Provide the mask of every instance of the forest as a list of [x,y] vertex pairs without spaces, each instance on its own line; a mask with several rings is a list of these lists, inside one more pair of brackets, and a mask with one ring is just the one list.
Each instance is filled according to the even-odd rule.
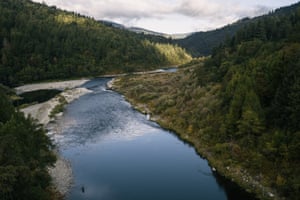
[[176,45],[170,45],[167,40],[158,37],[146,36],[115,28],[106,26],[90,17],[86,17],[76,13],[60,10],[55,7],[49,7],[44,4],[34,3],[28,0],[0,1],[0,50],[1,54],[0,59],[0,83],[10,86],[14,86],[26,83],[54,79],[65,79],[78,77],[89,76],[147,70],[163,66],[167,66],[181,64],[191,59],[190,55],[186,53],[184,49]]
[[56,156],[52,151],[54,147],[49,137],[45,135],[45,130],[32,119],[30,118],[25,118],[24,114],[15,109],[12,104],[10,97],[15,94],[7,87],[0,85],[0,166],[0,199],[7,200],[17,199],[24,200],[30,199],[34,200],[49,199],[55,199],[57,195],[53,189],[51,183],[51,178],[48,173],[48,167],[53,166],[56,160]]
[[220,96],[222,100],[220,113],[222,120],[214,137],[220,143],[229,145],[235,143],[245,152],[250,150],[253,152],[251,164],[261,164],[255,167],[265,174],[269,181],[282,195],[295,200],[299,195],[300,173],[299,169],[300,135],[300,114],[300,57],[300,7],[298,2],[294,9],[280,15],[271,14],[263,19],[255,21],[239,31],[233,38],[213,51],[212,58],[208,59],[203,68],[199,68],[197,72],[198,81],[200,85],[205,85],[209,82],[216,82],[221,84]]
[[124,94],[134,104],[143,110],[145,104],[155,120],[165,127],[175,131],[182,138],[192,143],[201,155],[207,158],[211,165],[215,167],[221,174],[234,181],[249,191],[255,193],[260,199],[272,199],[274,195],[281,199],[298,199],[300,195],[300,123],[300,3],[288,8],[288,12],[271,13],[251,22],[241,29],[231,38],[213,50],[211,57],[192,61],[190,64],[183,65],[179,73],[153,76],[133,76],[125,77],[116,83],[116,89]]

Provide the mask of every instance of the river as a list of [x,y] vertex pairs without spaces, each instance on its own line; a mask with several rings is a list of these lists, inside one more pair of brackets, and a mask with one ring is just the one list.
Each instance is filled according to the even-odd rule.
[[193,147],[177,138],[175,134],[163,129],[154,122],[148,121],[146,116],[134,110],[130,104],[118,93],[105,89],[105,85],[111,79],[99,78],[88,82],[82,86],[93,91],[68,105],[62,118],[58,122],[62,133],[54,137],[63,157],[70,161],[74,177],[74,183],[67,196],[68,200],[79,200],[83,199],[98,200],[193,200],[252,199],[248,194],[242,191],[237,187],[213,173],[206,160],[201,158],[195,151]]

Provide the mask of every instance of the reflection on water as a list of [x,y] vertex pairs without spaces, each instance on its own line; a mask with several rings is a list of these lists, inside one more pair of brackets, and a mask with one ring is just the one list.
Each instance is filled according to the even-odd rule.
[[105,85],[108,79],[96,79],[85,84],[84,86],[95,91],[82,97],[68,106],[65,114],[60,121],[61,135],[56,136],[63,156],[70,160],[73,170],[75,182],[67,198],[71,200],[88,199],[94,200],[98,199],[113,200],[136,200],[184,199],[195,200],[204,199],[208,200],[237,199],[248,199],[244,192],[241,196],[227,197],[226,192],[223,185],[217,182],[206,160],[200,158],[191,146],[181,141],[177,137],[162,129],[155,123],[147,120],[146,116],[137,112],[124,100],[122,96],[114,92],[105,90]]
[[23,104],[40,103],[47,101],[52,98],[56,96],[57,94],[61,93],[61,90],[51,89],[44,89],[42,90],[38,90],[27,92],[25,92],[19,95],[21,99],[14,100],[13,102],[14,106],[18,106]]

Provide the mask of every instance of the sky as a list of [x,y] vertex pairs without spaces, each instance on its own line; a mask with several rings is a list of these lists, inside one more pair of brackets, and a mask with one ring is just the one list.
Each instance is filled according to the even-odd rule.
[[299,1],[300,0],[32,0],[36,2],[45,3],[50,6],[56,6],[59,8],[70,11],[74,11],[81,14],[95,18],[97,20],[107,20],[122,24],[129,27],[138,27],[148,29],[153,31],[171,34],[178,33],[186,33],[198,31],[205,31],[215,29],[234,22],[245,17],[252,17],[265,14],[279,7],[290,5]]

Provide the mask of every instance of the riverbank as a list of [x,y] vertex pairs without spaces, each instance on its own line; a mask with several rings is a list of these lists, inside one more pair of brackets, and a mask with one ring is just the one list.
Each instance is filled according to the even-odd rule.
[[[27,116],[31,115],[30,116],[35,119],[41,124],[42,124],[46,127],[49,122],[54,119],[51,115],[52,111],[56,108],[55,107],[59,106],[62,102],[61,98],[63,98],[67,104],[68,103],[69,103],[83,95],[88,93],[90,92],[88,89],[84,88],[70,88],[60,93],[60,94],[53,98],[45,102],[37,104],[32,105],[22,109],[20,110]],[[58,114],[60,113],[56,113],[54,114]]]
[[[81,88],[80,86],[89,80],[84,79],[82,80],[77,80],[56,82],[36,84],[25,85],[17,88],[15,88],[18,94],[31,91],[45,89],[57,89],[64,90],[60,94],[53,98],[45,102],[29,106],[20,110],[26,115],[24,116],[30,116],[35,119],[47,129],[50,122],[51,122],[51,134],[60,134],[58,129],[53,129],[53,126],[55,126],[55,120],[57,117],[62,115],[62,112],[56,111],[58,107],[63,108],[65,104],[69,103],[91,91],[85,88]],[[72,169],[68,161],[59,155],[59,149],[56,153],[57,157],[57,160],[53,168],[49,168],[49,172],[52,178],[55,189],[63,196],[67,194],[68,190],[71,186],[73,180]]]
[[[261,199],[281,199],[273,188],[266,184],[267,177],[264,173],[258,174],[250,170],[243,163],[239,161],[239,156],[251,156],[251,152],[246,152],[237,145],[233,143],[225,144],[218,143],[218,139],[204,133],[205,128],[213,129],[212,124],[217,124],[210,116],[214,109],[218,108],[220,104],[218,96],[218,92],[221,87],[217,84],[206,87],[197,87],[194,79],[191,73],[192,69],[187,69],[175,74],[169,74],[126,77],[114,80],[111,88],[123,94],[130,103],[138,110],[144,113],[151,113],[151,120],[158,122],[163,127],[173,131],[182,139],[192,144],[200,155],[208,160],[213,170],[230,180],[236,183],[250,193],[254,194]],[[233,151],[233,158],[229,153]]]

